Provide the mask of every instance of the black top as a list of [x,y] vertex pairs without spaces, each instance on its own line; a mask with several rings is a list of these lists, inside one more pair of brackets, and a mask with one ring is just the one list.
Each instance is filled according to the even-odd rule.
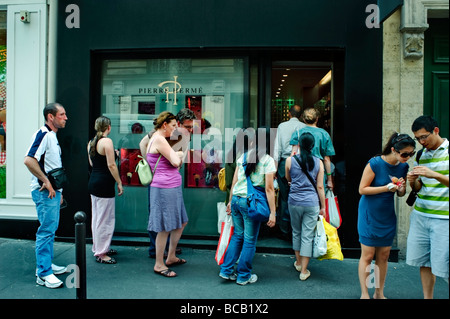
[[93,165],[88,185],[88,193],[98,197],[108,198],[115,197],[115,181],[111,173],[108,168],[106,156],[100,154],[96,151],[94,157],[90,157]]

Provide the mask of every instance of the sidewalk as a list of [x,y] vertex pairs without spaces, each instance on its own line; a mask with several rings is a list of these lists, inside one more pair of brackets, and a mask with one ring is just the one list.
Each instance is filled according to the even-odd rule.
[[[91,255],[91,244],[86,246],[87,256],[87,299],[188,299],[187,301],[197,299],[253,299],[358,299],[360,295],[357,269],[358,259],[330,260],[320,261],[313,259],[310,264],[311,277],[305,281],[299,281],[298,274],[293,266],[294,257],[287,255],[265,254],[257,253],[252,268],[259,278],[256,283],[243,286],[218,278],[219,268],[214,259],[215,251],[183,247],[182,258],[186,259],[187,263],[173,268],[179,275],[175,278],[165,278],[153,272],[154,259],[148,258],[147,247],[121,246],[113,246],[118,252],[116,265],[98,264]],[[76,299],[76,289],[65,287],[57,289],[49,289],[36,284],[35,269],[34,241],[0,238],[0,299]],[[389,263],[385,294],[390,299],[422,299],[422,290],[418,268],[411,267],[401,261],[397,263]],[[54,263],[58,265],[69,265],[75,263],[75,247],[74,243],[55,242]],[[435,299],[449,299],[449,284],[441,278],[437,278],[435,290]],[[70,273],[58,276],[62,281],[70,284]]]

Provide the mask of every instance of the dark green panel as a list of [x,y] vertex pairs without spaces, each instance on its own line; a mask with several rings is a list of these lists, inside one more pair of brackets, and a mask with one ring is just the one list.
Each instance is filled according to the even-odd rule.
[[434,116],[439,124],[442,137],[449,137],[449,110],[448,112],[449,103],[449,19],[429,19],[429,29],[425,32],[424,81],[424,114]]

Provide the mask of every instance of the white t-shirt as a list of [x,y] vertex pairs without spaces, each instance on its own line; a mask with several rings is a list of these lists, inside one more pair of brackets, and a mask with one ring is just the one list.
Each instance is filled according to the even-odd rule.
[[[41,167],[44,171],[46,173],[54,169],[62,167],[61,153],[61,149],[55,132],[53,132],[46,124],[33,135],[31,141],[31,145],[27,151],[26,156],[34,157],[38,162]],[[39,179],[32,174],[31,185],[30,184],[31,190],[39,189],[41,187]]]

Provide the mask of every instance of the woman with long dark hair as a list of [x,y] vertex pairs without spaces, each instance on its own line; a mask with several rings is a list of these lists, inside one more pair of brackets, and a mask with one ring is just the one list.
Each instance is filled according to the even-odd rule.
[[358,216],[358,230],[361,247],[361,255],[358,270],[361,292],[361,299],[369,299],[367,283],[367,278],[370,272],[370,264],[376,255],[375,265],[376,269],[375,273],[377,285],[373,298],[378,299],[384,299],[384,286],[387,270],[387,264],[391,248],[396,232],[396,219],[394,203],[394,193],[401,197],[405,195],[406,190],[405,179],[410,165],[406,163],[415,153],[415,142],[409,135],[405,134],[394,133],[389,139],[380,156],[376,156],[370,159],[363,172],[358,191],[362,195],[359,203]]
[[[287,158],[286,163],[286,178],[291,185],[288,200],[288,204],[291,220],[293,251],[294,249],[296,259],[294,263],[296,270],[300,272],[299,279],[303,281],[307,279],[310,275],[310,271],[307,269],[312,253],[314,237],[314,232],[319,214],[325,215],[325,197],[323,180],[324,174],[324,169],[323,162],[311,153],[315,143],[314,137],[311,133],[307,132],[300,135],[299,142],[300,150],[300,154]],[[307,177],[308,173],[312,181]]]
[[[236,280],[237,284],[243,285],[256,282],[258,278],[256,274],[252,274],[252,263],[256,248],[256,243],[261,223],[262,222],[254,220],[248,216],[247,195],[247,176],[249,176],[253,185],[265,188],[267,198],[270,210],[270,216],[267,225],[272,228],[275,224],[275,214],[276,210],[274,186],[273,182],[276,171],[274,159],[269,155],[271,142],[270,135],[270,129],[266,128],[259,128],[257,137],[251,134],[252,128],[245,131],[251,133],[249,151],[245,153],[238,158],[230,194],[230,201],[227,206],[227,212],[232,214],[234,226],[234,232],[225,255],[219,276],[224,279],[231,280]],[[236,270],[234,268],[236,262],[239,257],[239,261]],[[244,156],[247,164],[244,170]]]

